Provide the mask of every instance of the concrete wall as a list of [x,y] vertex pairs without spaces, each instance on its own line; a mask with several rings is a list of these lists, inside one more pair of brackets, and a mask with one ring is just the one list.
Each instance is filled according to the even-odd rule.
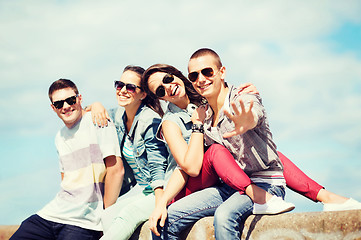
[[[353,240],[357,239],[361,240],[361,210],[353,210],[351,211],[326,212],[290,213],[270,216],[266,215],[253,215],[248,218],[242,233],[242,239],[253,240],[304,240]],[[183,239],[192,240],[209,240],[214,239],[213,221],[213,217],[208,217],[200,220],[188,231],[184,234]],[[147,222],[138,228],[131,238],[131,240],[140,239],[145,240],[152,239]],[[8,239],[18,226],[0,226],[0,240]]]

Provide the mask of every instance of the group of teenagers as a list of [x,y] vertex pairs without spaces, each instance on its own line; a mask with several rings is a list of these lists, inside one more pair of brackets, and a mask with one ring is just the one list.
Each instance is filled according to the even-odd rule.
[[277,149],[272,137],[262,100],[256,88],[251,83],[233,87],[225,81],[226,70],[216,52],[208,48],[201,48],[192,54],[189,61],[187,77],[175,67],[165,64],[155,64],[146,69],[132,65],[125,67],[120,79],[114,82],[119,107],[107,111],[99,101],[82,108],[82,97],[74,83],[67,79],[60,79],[52,83],[48,91],[52,108],[65,125],[56,135],[55,142],[59,156],[61,176],[61,189],[54,199],[38,212],[24,220],[11,239],[129,239],[139,225],[148,220],[153,239],[178,239],[182,232],[203,217],[214,216],[215,239],[240,239],[244,222],[252,214],[278,214],[293,210],[295,206],[284,200],[286,186],[315,202],[323,202],[325,211],[360,209],[361,203],[351,198],[347,198],[329,191],[309,177]]

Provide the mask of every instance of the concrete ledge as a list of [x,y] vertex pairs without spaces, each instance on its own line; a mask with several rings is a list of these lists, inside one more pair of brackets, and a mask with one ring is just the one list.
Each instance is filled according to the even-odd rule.
[[[361,239],[361,210],[354,210],[350,211],[324,212],[290,213],[276,215],[252,215],[247,219],[243,230],[241,239],[246,240],[277,240],[281,239],[304,240],[336,240],[341,239],[348,240]],[[182,239],[193,240],[209,240],[214,239],[213,217],[207,217],[198,221],[186,234]],[[151,236],[147,222],[139,227],[132,237],[131,240],[142,239],[146,240],[151,239]]]
[[0,226],[0,240],[8,240],[18,228],[20,226],[16,225],[2,225],[4,226]]
[[[354,210],[350,211],[328,212],[289,213],[277,215],[253,215],[248,218],[242,233],[242,240],[271,240],[275,239],[310,240],[327,240],[335,240],[342,239],[346,240],[361,239],[361,210]],[[213,217],[207,217],[198,221],[193,227],[183,234],[183,239],[192,240],[205,240],[214,239]],[[137,239],[148,240],[152,239],[150,231],[146,222],[138,228],[130,239],[133,240]],[[9,239],[11,235],[15,232],[18,226],[0,226],[0,240]]]

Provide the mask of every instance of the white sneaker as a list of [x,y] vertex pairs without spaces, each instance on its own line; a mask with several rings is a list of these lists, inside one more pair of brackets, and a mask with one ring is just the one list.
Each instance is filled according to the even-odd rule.
[[323,211],[335,211],[352,210],[361,209],[361,203],[351,198],[345,202],[340,204],[334,203],[325,203],[323,209]]
[[295,207],[295,205],[291,203],[284,201],[281,197],[273,196],[271,199],[264,204],[260,204],[254,203],[253,208],[253,214],[277,214],[287,212],[293,210]]

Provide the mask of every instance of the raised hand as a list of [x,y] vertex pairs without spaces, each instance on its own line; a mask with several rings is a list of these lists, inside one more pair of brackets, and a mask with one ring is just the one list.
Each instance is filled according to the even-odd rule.
[[251,129],[252,129],[256,126],[257,122],[254,115],[252,111],[251,111],[253,107],[253,101],[251,101],[248,110],[246,110],[244,104],[242,100],[239,100],[241,111],[239,111],[239,110],[234,102],[230,103],[234,111],[234,115],[225,110],[224,113],[229,119],[233,121],[235,125],[235,129],[233,131],[225,133],[223,136],[224,138],[228,138],[236,135],[240,135]]

